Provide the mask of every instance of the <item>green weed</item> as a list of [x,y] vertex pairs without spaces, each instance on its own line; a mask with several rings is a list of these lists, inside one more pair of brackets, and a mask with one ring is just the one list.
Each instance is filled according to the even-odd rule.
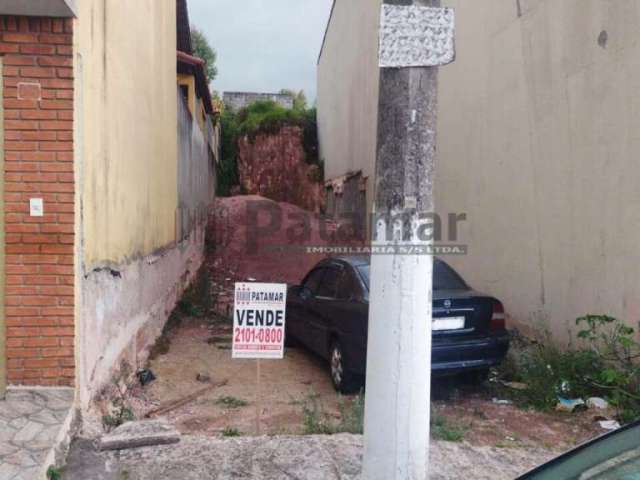
[[452,442],[459,442],[463,441],[467,429],[450,421],[445,417],[437,413],[436,409],[432,407],[431,409],[430,424],[431,437],[436,440],[442,440]]
[[235,409],[244,407],[250,404],[246,401],[232,396],[223,396],[218,398],[215,402],[216,405],[231,409]]
[[223,437],[237,437],[241,436],[241,432],[237,429],[232,427],[225,427],[221,432]]
[[46,473],[47,480],[61,480],[62,476],[61,471],[53,466],[49,466]]

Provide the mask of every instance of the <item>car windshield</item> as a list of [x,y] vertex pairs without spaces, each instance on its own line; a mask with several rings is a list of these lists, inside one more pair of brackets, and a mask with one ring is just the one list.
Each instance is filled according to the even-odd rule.
[[370,265],[361,265],[356,267],[364,282],[368,290],[370,286]]
[[[434,262],[433,279],[433,290],[466,290],[469,288],[464,281],[454,270],[441,260],[436,259]],[[356,267],[362,278],[368,290],[370,287],[370,265],[361,265]]]

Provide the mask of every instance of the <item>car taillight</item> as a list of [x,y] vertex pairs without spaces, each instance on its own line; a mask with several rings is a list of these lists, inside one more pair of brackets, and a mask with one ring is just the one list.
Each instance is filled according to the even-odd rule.
[[504,306],[498,301],[494,301],[492,309],[492,315],[490,323],[490,331],[495,332],[505,330],[506,327],[505,320]]

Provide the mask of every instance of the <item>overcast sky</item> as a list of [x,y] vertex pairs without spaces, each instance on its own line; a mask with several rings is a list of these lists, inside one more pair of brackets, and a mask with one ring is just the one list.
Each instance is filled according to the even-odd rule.
[[283,88],[305,91],[310,102],[316,97],[316,64],[331,6],[332,0],[188,0],[191,24],[203,30],[218,54],[218,76],[213,83],[213,89],[220,91],[241,91],[276,92]]

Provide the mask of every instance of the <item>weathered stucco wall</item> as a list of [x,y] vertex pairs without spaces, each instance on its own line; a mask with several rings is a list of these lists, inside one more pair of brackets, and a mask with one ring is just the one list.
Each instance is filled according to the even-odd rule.
[[[640,0],[569,0],[555,3],[549,0],[450,0],[443,3],[456,9],[456,62],[440,69],[438,148],[435,188],[437,210],[442,214],[467,212],[467,221],[459,223],[458,241],[469,245],[469,255],[447,258],[474,287],[494,294],[505,302],[512,324],[550,330],[559,341],[565,341],[576,317],[589,312],[616,315],[635,327],[640,314],[640,254],[635,247],[640,239],[640,200],[638,154],[640,143],[635,132],[640,125],[640,32]],[[318,107],[321,149],[329,179],[357,169],[372,175],[375,159],[375,119],[377,114],[376,21],[380,3],[337,0],[320,63]]]
[[172,1],[140,0],[126,2],[114,0],[85,0],[78,3],[77,36],[77,60],[81,69],[79,89],[83,106],[79,117],[84,181],[82,201],[84,262],[88,268],[143,256],[174,242],[177,201],[176,64],[176,4]]
[[379,80],[378,57],[378,30],[381,0],[336,0],[318,64],[318,126],[320,157],[325,163],[325,179],[332,180],[349,172],[362,171],[363,176],[368,178],[366,185],[366,205],[372,205],[373,198],[376,149]]
[[165,250],[121,266],[119,270],[101,270],[92,273],[83,280],[81,316],[83,320],[79,354],[79,398],[83,409],[89,408],[91,402],[100,392],[100,388],[111,380],[123,360],[136,369],[145,364],[150,348],[161,333],[166,321],[185,288],[189,285],[202,262],[204,239],[204,226],[195,229],[175,248]]
[[617,316],[636,326],[640,313],[640,253],[636,247],[640,239],[639,139],[636,133],[640,126],[640,35],[637,26],[640,21],[640,0],[497,1],[451,0],[448,5],[455,7],[458,22],[457,61],[441,70],[439,152],[436,198],[440,211],[468,212],[468,221],[462,224],[461,238],[471,246],[469,256],[452,260],[471,283],[502,298],[513,319],[531,325],[545,323],[561,340],[578,315],[601,312]]

